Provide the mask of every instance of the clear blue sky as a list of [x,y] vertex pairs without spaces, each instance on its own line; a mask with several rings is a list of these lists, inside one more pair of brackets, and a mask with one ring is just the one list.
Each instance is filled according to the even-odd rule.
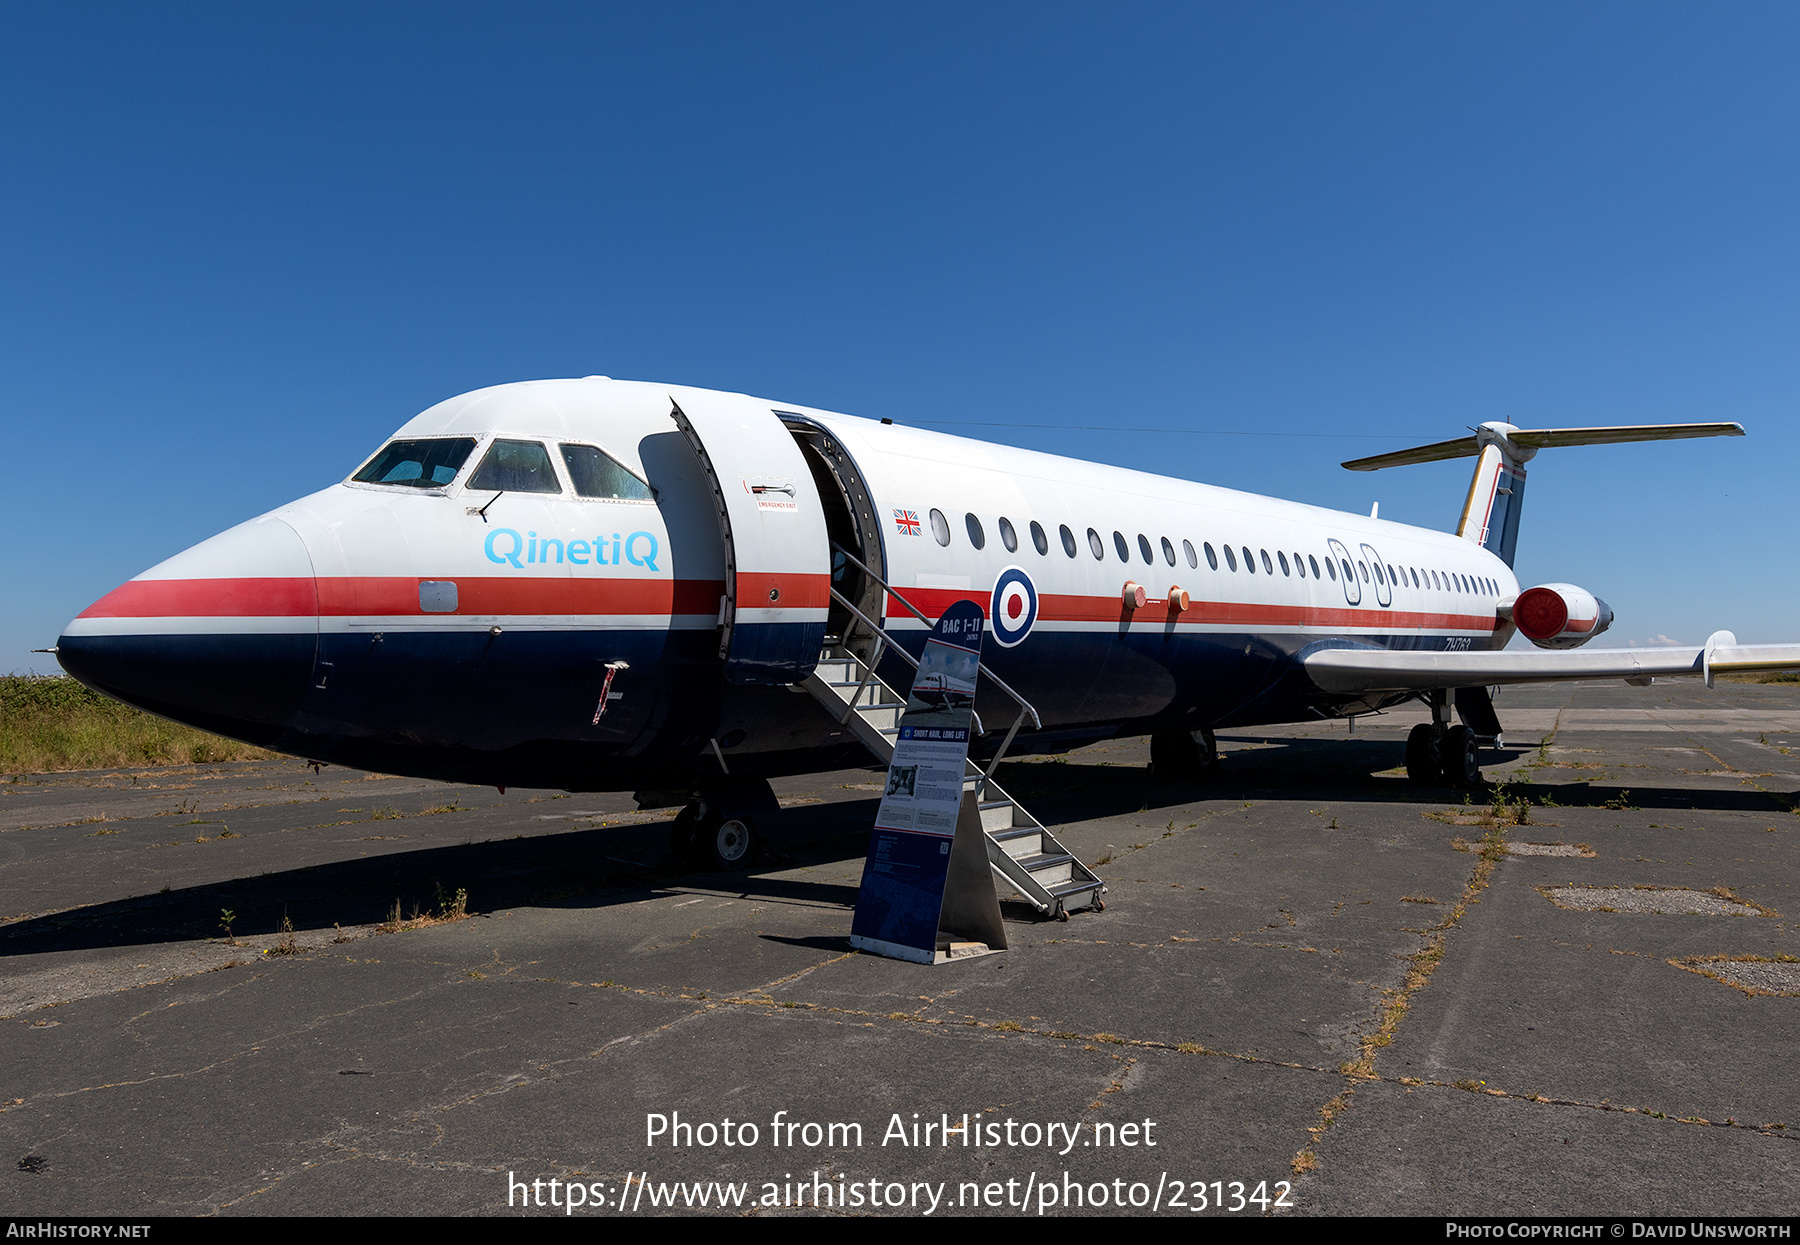
[[1461,463],[1352,475],[1336,463],[1501,417],[1523,425],[1740,419],[1750,439],[1545,452],[1533,466],[1518,569],[1526,582],[1572,579],[1614,604],[1616,641],[1698,640],[1720,625],[1748,640],[1800,640],[1795,468],[1800,432],[1800,8],[1769,4],[1394,5],[92,4],[0,7],[0,410],[7,446],[0,671],[55,668],[28,652],[115,584],[208,535],[342,477],[407,417],[447,395],[501,381],[595,373],[727,388],[904,422],[978,422],[992,439],[1357,510],[1444,528],[1455,522],[1468,472]]

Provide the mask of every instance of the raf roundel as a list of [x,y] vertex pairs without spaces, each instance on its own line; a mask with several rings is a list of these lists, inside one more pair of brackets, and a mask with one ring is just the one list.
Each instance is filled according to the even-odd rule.
[[997,578],[991,599],[989,613],[991,633],[995,641],[1004,647],[1014,647],[1029,635],[1038,613],[1038,596],[1029,575],[1020,567],[1010,566],[1003,570]]

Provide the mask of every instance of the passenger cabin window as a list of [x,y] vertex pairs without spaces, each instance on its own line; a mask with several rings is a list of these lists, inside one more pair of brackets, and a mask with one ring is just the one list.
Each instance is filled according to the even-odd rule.
[[1140,554],[1146,565],[1153,565],[1154,559],[1151,546],[1146,536],[1140,533],[1137,538]]
[[1260,550],[1261,561],[1266,574],[1273,575],[1274,571],[1274,566],[1267,549]]
[[1176,565],[1176,557],[1173,545],[1166,536],[1161,539],[1161,547],[1167,564],[1172,567]]
[[1059,526],[1059,535],[1062,546],[1067,556],[1072,559],[1077,556],[1077,541],[1070,528],[1065,524]]
[[1016,531],[1008,519],[1003,516],[998,519],[998,526],[1003,544],[1008,552],[1016,552],[1018,548],[1018,540]]
[[1034,547],[1041,556],[1047,556],[1049,548],[1047,536],[1041,525],[1033,520],[1030,524],[1030,530]]
[[1203,542],[1204,551],[1210,568],[1215,571],[1218,569],[1218,560],[1213,546],[1208,542]]
[[597,447],[578,444],[562,444],[561,452],[577,495],[586,498],[644,501],[653,501],[653,495],[647,484]]
[[966,514],[965,519],[966,530],[973,547],[978,550],[985,547],[985,533],[979,520],[972,512]]
[[1285,552],[1278,551],[1276,556],[1284,576],[1290,576],[1290,567]]
[[1096,529],[1090,528],[1086,532],[1091,553],[1096,560],[1104,560],[1104,545]]
[[1190,541],[1185,539],[1182,543],[1183,552],[1187,562],[1191,569],[1197,569],[1198,561],[1195,550]]
[[1115,530],[1113,536],[1114,548],[1121,562],[1129,562],[1129,550],[1126,541],[1121,532]]
[[550,494],[560,494],[562,490],[553,468],[549,454],[541,443],[534,441],[510,440],[495,440],[469,482],[470,490]]
[[1224,555],[1229,569],[1234,572],[1238,569],[1236,556],[1231,546],[1224,544],[1223,549]]
[[[1312,575],[1315,579],[1319,577],[1319,565],[1315,557],[1308,555],[1308,562],[1311,568]],[[1329,558],[1326,565],[1330,565]]]
[[475,448],[476,442],[472,437],[392,441],[351,478],[358,482],[418,488],[439,488],[451,483]]
[[934,537],[940,546],[948,547],[951,537],[947,521],[945,517],[940,510],[934,508],[928,513]]
[[1255,574],[1255,563],[1254,556],[1248,546],[1242,548],[1242,554],[1246,572],[1251,574]]

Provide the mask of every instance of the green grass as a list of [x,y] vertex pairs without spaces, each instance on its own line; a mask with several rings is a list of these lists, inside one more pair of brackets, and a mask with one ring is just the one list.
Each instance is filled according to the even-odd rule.
[[100,695],[65,676],[0,676],[0,773],[13,774],[85,769],[263,759],[273,753],[153,716]]

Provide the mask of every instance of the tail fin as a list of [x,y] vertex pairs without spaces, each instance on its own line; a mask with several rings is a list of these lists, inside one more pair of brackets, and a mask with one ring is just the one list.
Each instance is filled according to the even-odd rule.
[[1510,567],[1514,562],[1526,473],[1523,466],[1541,449],[1566,446],[1745,435],[1738,423],[1710,423],[1526,430],[1495,420],[1473,430],[1475,435],[1342,463],[1349,470],[1372,471],[1387,467],[1473,456],[1478,459],[1457,531],[1460,536],[1497,554]]

